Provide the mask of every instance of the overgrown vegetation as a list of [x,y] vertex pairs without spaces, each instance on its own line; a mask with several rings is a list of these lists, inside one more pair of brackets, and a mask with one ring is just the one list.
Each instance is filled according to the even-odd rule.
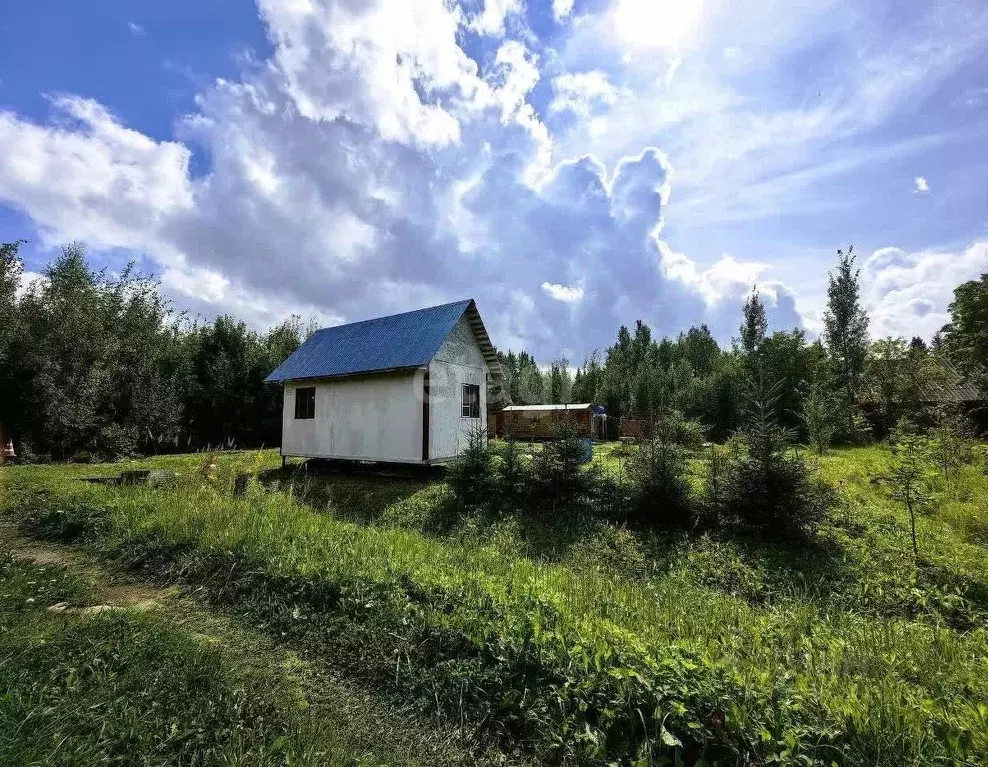
[[[988,559],[977,524],[987,490],[982,447],[958,471],[953,499],[916,518],[922,563],[913,563],[907,511],[873,477],[886,473],[894,461],[887,447],[833,452],[821,459],[820,475],[842,488],[843,509],[815,523],[812,547],[735,536],[730,526],[713,531],[656,535],[585,516],[582,529],[550,563],[530,558],[544,543],[532,541],[525,511],[467,517],[440,539],[420,534],[414,513],[404,528],[357,525],[300,505],[282,491],[255,492],[249,499],[233,499],[227,481],[237,471],[222,457],[218,480],[209,482],[187,468],[177,489],[95,488],[72,481],[73,467],[8,469],[14,485],[4,504],[35,536],[71,536],[156,578],[193,584],[215,602],[337,666],[365,686],[386,691],[510,754],[517,749],[542,764],[672,761],[736,764],[740,761],[821,764],[925,764],[951,759],[975,763],[986,750],[984,662],[988,659]],[[702,499],[703,458],[689,460],[686,476]],[[497,446],[493,469],[503,466],[505,446]]]
[[779,399],[780,383],[769,387],[761,377],[756,381],[749,382],[749,413],[741,433],[744,449],[727,463],[721,498],[726,511],[748,530],[771,534],[792,536],[807,532],[826,515],[832,502],[831,489],[812,479],[805,460],[793,451],[793,433],[779,424],[775,414]]
[[[656,342],[646,324],[623,328],[602,362],[593,354],[572,382],[564,360],[543,372],[529,354],[505,354],[505,395],[521,401],[595,400],[644,422],[640,444],[603,446],[589,463],[586,441],[568,425],[546,443],[492,443],[478,431],[444,483],[309,474],[301,469],[276,470],[274,453],[159,458],[149,464],[179,471],[171,488],[84,486],[76,466],[6,468],[0,510],[32,537],[73,542],[156,580],[180,584],[307,656],[321,659],[370,694],[401,701],[504,764],[729,764],[874,765],[981,764],[988,749],[988,508],[988,453],[974,439],[962,401],[949,412],[931,407],[928,384],[956,363],[971,380],[980,381],[980,282],[959,287],[951,324],[931,351],[919,339],[870,342],[852,253],[845,253],[830,280],[824,341],[808,344],[802,331],[769,333],[766,308],[757,287],[748,298],[735,347],[722,350],[704,327]],[[16,244],[0,250],[0,415],[25,446],[62,458],[80,450],[108,454],[236,439],[259,443],[278,409],[259,381],[301,339],[297,322],[261,337],[224,318],[208,329],[176,322],[154,284],[127,271],[117,279],[90,272],[79,249],[71,247],[50,267],[47,281],[18,296]],[[276,690],[274,676],[242,672],[230,656],[149,615],[114,614],[54,623],[21,594],[39,583],[10,564],[0,575],[0,600],[13,599],[0,618],[0,679],[13,693],[0,700],[0,713],[18,734],[1,743],[13,762],[247,764],[349,763],[345,754]],[[44,580],[44,599],[85,599],[85,587],[55,576]],[[265,476],[232,492],[235,473],[263,470]],[[831,445],[863,444],[890,435],[890,442],[852,450]],[[95,711],[109,723],[93,736]]]
[[[85,767],[131,764],[156,765],[282,765],[357,766],[357,759],[345,751],[337,735],[307,716],[290,684],[273,671],[258,667],[244,668],[224,647],[196,638],[154,614],[123,610],[96,614],[51,613],[47,608],[57,603],[86,604],[94,599],[91,585],[57,565],[38,566],[20,562],[0,552],[0,739],[0,763],[10,767],[46,764]],[[371,758],[358,764],[376,764]]]
[[[43,279],[24,286],[17,242],[0,244],[0,426],[18,445],[22,460],[129,456],[213,447],[277,445],[280,439],[281,396],[277,387],[263,385],[263,378],[299,346],[307,331],[296,316],[263,334],[228,316],[205,324],[175,313],[156,282],[128,266],[118,276],[89,267],[82,245],[70,245],[44,269]],[[722,443],[744,424],[744,383],[758,368],[770,383],[780,383],[776,420],[800,441],[865,444],[875,426],[883,439],[902,415],[921,422],[932,380],[940,381],[941,397],[955,397],[961,374],[985,391],[985,331],[981,319],[985,278],[959,286],[952,307],[952,319],[931,351],[922,340],[884,339],[871,343],[852,252],[840,252],[829,285],[823,340],[809,343],[803,329],[769,331],[770,314],[757,287],[746,300],[739,338],[724,349],[705,326],[691,328],[674,338],[656,339],[645,322],[618,329],[616,343],[601,355],[592,351],[573,377],[564,359],[542,368],[528,352],[498,352],[505,379],[488,393],[491,403],[593,402],[605,404],[610,415],[651,422],[670,410],[682,413],[685,423],[698,425],[709,439]]]
[[[589,513],[641,529],[664,530],[690,529],[702,522],[707,527],[728,523],[743,531],[794,538],[807,534],[834,504],[834,490],[813,476],[805,459],[794,450],[793,432],[777,423],[781,384],[767,385],[759,372],[759,379],[749,381],[745,420],[728,451],[713,448],[703,449],[695,429],[676,411],[661,411],[648,426],[645,437],[620,465],[617,472],[596,466],[587,471],[582,467],[585,444],[571,426],[562,425],[555,439],[545,442],[526,459],[520,456],[515,442],[496,452],[481,434],[472,435],[462,457],[451,467],[449,487],[460,508],[498,513],[506,509],[535,520],[574,519]],[[704,455],[707,479],[698,493],[688,480],[687,457],[690,451]]]
[[43,277],[18,294],[23,267],[17,255],[19,242],[0,245],[0,424],[6,436],[14,438],[23,458],[84,459],[91,455],[109,457],[237,445],[277,445],[280,441],[281,390],[263,384],[263,379],[300,344],[305,331],[296,317],[262,335],[231,317],[220,317],[207,325],[175,313],[161,293],[158,283],[128,266],[118,276],[89,268],[82,245],[69,245],[44,271]]
[[629,505],[627,517],[634,523],[645,526],[675,528],[689,528],[696,520],[696,506],[693,491],[686,478],[685,450],[676,440],[679,419],[676,413],[667,413],[657,421],[652,433],[630,457],[627,464],[627,474]]
[[[615,343],[602,356],[594,350],[576,372],[566,401],[603,403],[609,415],[651,422],[664,412],[677,410],[689,421],[701,424],[710,439],[722,443],[743,425],[746,408],[744,400],[745,381],[759,371],[769,383],[780,384],[775,418],[801,442],[812,443],[820,453],[830,444],[865,444],[873,438],[885,439],[901,416],[932,425],[931,405],[970,399],[965,380],[981,386],[983,398],[988,395],[985,329],[977,309],[984,303],[985,278],[960,286],[951,310],[953,318],[931,350],[922,339],[885,338],[872,342],[868,334],[869,320],[860,302],[861,289],[853,251],[838,251],[836,267],[829,279],[824,332],[820,340],[810,343],[801,329],[769,331],[769,313],[756,286],[743,305],[743,319],[733,348],[721,348],[705,326],[691,328],[674,339],[654,339],[650,327],[639,320],[632,330],[621,326]],[[505,402],[538,403],[554,401],[546,377],[529,353],[498,354],[506,379]],[[988,412],[975,413],[983,428],[988,425]],[[567,374],[555,362],[549,378]]]

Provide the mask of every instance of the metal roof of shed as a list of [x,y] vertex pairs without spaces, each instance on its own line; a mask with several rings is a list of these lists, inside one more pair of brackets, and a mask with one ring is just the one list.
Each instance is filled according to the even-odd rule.
[[[919,372],[923,376],[917,383],[916,397],[920,402],[940,404],[955,404],[967,402],[977,402],[983,399],[983,395],[973,381],[956,368],[946,359],[932,357],[926,360],[926,367]],[[873,380],[866,380],[860,395],[861,401],[867,404],[875,404],[883,401],[884,395]],[[900,361],[896,367],[902,370],[905,366],[905,361]]]
[[297,350],[266,378],[265,382],[281,382],[293,380],[327,378],[421,367],[430,362],[458,322],[465,315],[475,334],[493,376],[500,377],[501,373],[494,348],[485,329],[473,298],[443,305],[321,329],[312,334]]

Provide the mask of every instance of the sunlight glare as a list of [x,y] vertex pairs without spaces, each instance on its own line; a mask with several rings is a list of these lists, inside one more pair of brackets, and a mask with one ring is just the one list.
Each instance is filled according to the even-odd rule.
[[613,19],[618,36],[628,44],[647,48],[680,49],[686,46],[699,25],[701,13],[701,0],[617,0],[613,10]]

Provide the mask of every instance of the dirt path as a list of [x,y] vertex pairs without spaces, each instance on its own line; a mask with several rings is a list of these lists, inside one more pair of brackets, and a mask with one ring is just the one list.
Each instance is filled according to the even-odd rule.
[[26,538],[8,522],[0,520],[0,551],[9,551],[17,558],[40,565],[61,565],[94,584],[98,603],[82,610],[126,609],[155,610],[175,626],[205,641],[220,643],[237,656],[240,663],[249,668],[275,669],[305,693],[300,704],[313,709],[321,719],[333,724],[338,732],[345,734],[350,752],[354,754],[387,754],[394,766],[448,767],[489,763],[477,760],[460,745],[454,733],[441,731],[430,722],[422,720],[411,708],[395,706],[337,676],[323,663],[302,657],[265,634],[244,625],[232,617],[209,607],[178,587],[164,587],[136,579],[131,573],[114,569],[78,547]]
[[56,565],[68,568],[92,581],[95,586],[99,604],[94,606],[106,606],[120,608],[154,609],[163,605],[178,594],[177,589],[158,586],[133,579],[125,574],[107,569],[79,550],[70,546],[56,543],[32,540],[21,536],[15,527],[6,523],[0,523],[0,549],[7,550],[18,559],[41,566]]

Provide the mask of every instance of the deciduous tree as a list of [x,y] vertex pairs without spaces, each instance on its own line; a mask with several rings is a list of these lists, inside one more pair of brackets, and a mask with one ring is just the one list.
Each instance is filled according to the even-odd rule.
[[980,386],[988,398],[988,272],[976,280],[969,281],[957,287],[954,292],[954,299],[949,306],[951,320],[941,331],[944,346],[948,354],[965,373]]

